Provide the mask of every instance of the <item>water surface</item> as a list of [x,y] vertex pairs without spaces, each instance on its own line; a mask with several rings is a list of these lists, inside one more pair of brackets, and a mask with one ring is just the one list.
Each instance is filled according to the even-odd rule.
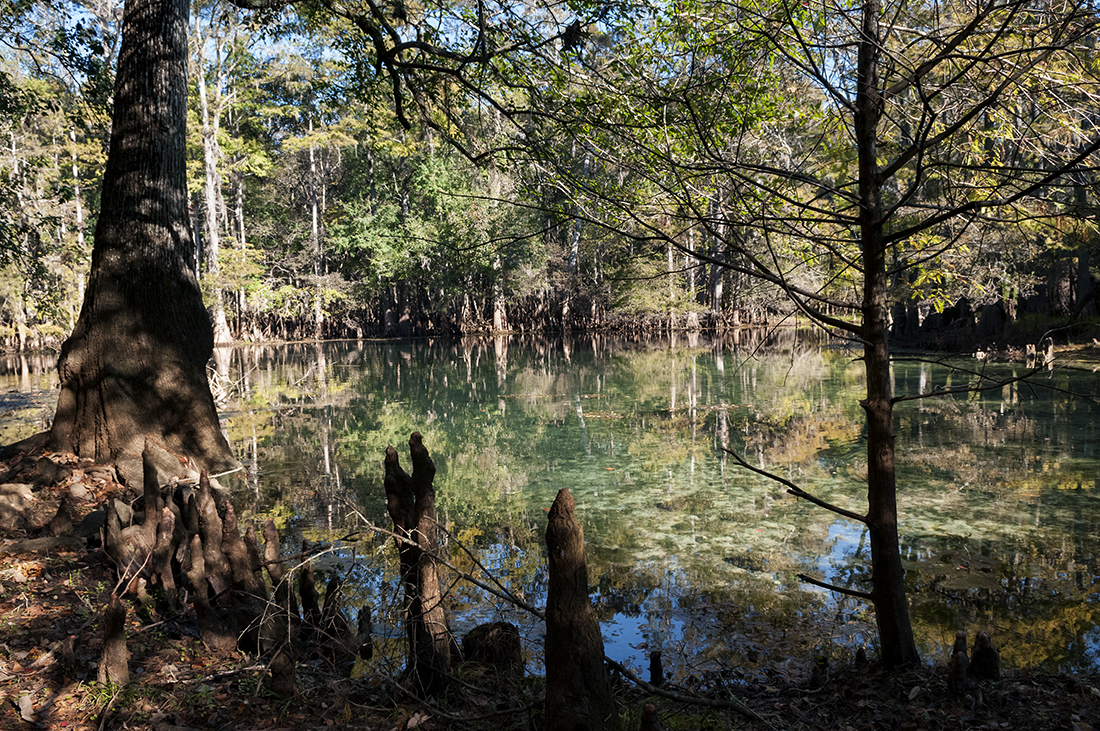
[[[727,449],[836,505],[865,511],[866,462],[860,399],[863,377],[858,353],[790,330],[771,335],[647,342],[598,337],[549,341],[531,338],[248,346],[221,352],[214,378],[230,439],[249,468],[247,479],[232,483],[242,516],[277,520],[289,545],[304,539],[328,544],[370,523],[387,528],[380,461],[387,443],[396,445],[407,467],[407,435],[419,430],[438,467],[438,510],[450,533],[449,555],[457,567],[481,573],[463,545],[508,588],[537,605],[545,603],[544,513],[561,487],[573,493],[588,545],[590,580],[609,655],[640,669],[650,649],[663,650],[666,668],[683,676],[715,667],[800,673],[810,651],[845,657],[858,644],[873,650],[873,617],[865,603],[806,585],[798,572],[851,588],[868,588],[867,537],[861,526],[788,496],[782,487],[736,466]],[[926,659],[937,660],[958,629],[991,631],[1007,665],[1094,670],[1100,659],[1097,605],[1097,376],[1088,370],[1059,367],[1030,384],[901,403],[897,409],[900,529],[918,643]],[[350,599],[377,606],[382,626],[395,624],[398,589],[389,539],[346,540],[321,560],[321,569],[351,573]],[[1024,371],[1023,364],[935,363],[913,358],[893,366],[896,395],[938,391],[974,381],[977,372],[1006,378]],[[454,584],[448,592],[454,628],[460,632],[480,621],[505,618],[528,629],[532,662],[537,665],[539,624],[468,584]],[[48,396],[48,377],[16,363],[0,403],[9,429],[31,429],[42,417],[25,404]]]

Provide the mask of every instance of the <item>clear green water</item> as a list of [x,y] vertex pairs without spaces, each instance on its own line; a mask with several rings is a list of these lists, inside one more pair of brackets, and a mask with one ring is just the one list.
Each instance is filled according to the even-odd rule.
[[[861,512],[865,504],[865,461],[861,409],[862,370],[855,354],[788,330],[772,336],[651,342],[597,338],[337,343],[247,347],[225,352],[221,384],[226,430],[250,473],[232,488],[242,516],[278,520],[288,546],[303,539],[330,542],[369,521],[388,528],[380,463],[387,443],[396,445],[407,467],[407,435],[419,430],[439,469],[436,482],[440,515],[453,535],[449,555],[466,570],[475,566],[456,546],[463,542],[509,587],[537,605],[544,603],[546,572],[541,543],[546,511],[561,487],[573,493],[589,551],[589,576],[609,655],[642,670],[648,649],[662,648],[667,668],[682,676],[718,666],[801,674],[806,654],[817,649],[842,657],[862,643],[873,649],[873,617],[863,603],[808,586],[795,577],[803,572],[837,584],[865,588],[867,545],[860,527],[786,495],[783,488],[738,468],[723,446],[833,503]],[[1091,669],[1100,665],[1097,592],[1100,379],[1089,370],[1060,367],[1034,384],[899,404],[897,412],[901,533],[918,642],[927,660],[938,660],[958,629],[989,629],[1009,666]],[[395,625],[398,588],[388,539],[345,540],[320,566],[351,574],[351,600],[377,606],[381,625]],[[505,618],[525,626],[536,668],[540,637],[537,623],[465,584],[448,591],[454,628],[460,632],[480,621]],[[960,385],[969,377],[942,365],[900,360],[894,367],[896,395]],[[984,367],[1000,376],[1024,371],[1020,364]],[[975,361],[958,361],[971,372],[983,366]]]

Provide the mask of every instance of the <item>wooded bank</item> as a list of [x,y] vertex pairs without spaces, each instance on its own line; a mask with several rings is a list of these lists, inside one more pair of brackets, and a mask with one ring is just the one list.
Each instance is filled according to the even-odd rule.
[[[218,343],[607,329],[644,332],[773,324],[801,311],[784,290],[813,292],[822,315],[852,319],[859,305],[851,277],[854,161],[844,120],[828,119],[821,109],[845,110],[830,87],[796,72],[816,66],[816,46],[788,49],[783,38],[736,14],[727,24],[774,51],[717,43],[692,25],[691,14],[609,30],[582,22],[577,48],[548,43],[522,73],[557,79],[522,107],[491,81],[480,80],[474,97],[433,98],[432,82],[405,68],[402,82],[424,90],[427,110],[457,122],[449,136],[400,110],[387,80],[362,73],[373,50],[317,17],[302,26],[281,18],[265,30],[328,48],[345,62],[314,63],[304,54],[268,44],[246,16],[196,4],[186,30],[191,74],[177,101],[187,107],[186,192],[174,204],[186,208],[193,241],[181,253],[200,282]],[[1079,31],[1044,43],[1017,37],[1011,19],[1004,26],[1023,67],[997,87],[981,62],[970,65],[972,77],[936,77],[934,99],[898,92],[953,58],[915,42],[887,50],[891,113],[874,137],[884,150],[902,149],[890,175],[900,176],[881,202],[891,209],[891,275],[887,284],[894,336],[948,346],[979,338],[1015,338],[1095,316],[1095,237],[1088,224],[1093,188],[1088,116],[1081,105],[1040,94],[1022,112],[1014,88],[1030,89],[1029,73],[1056,73],[1058,54],[1088,56],[1091,17],[1065,22]],[[31,7],[10,22],[23,31],[2,76],[4,154],[0,155],[0,349],[56,349],[72,330],[85,295],[92,246],[100,217],[114,76],[118,67],[120,15],[108,2],[77,30],[61,9]],[[939,45],[983,59],[996,56],[946,17],[928,33]],[[1085,67],[1060,77],[1068,98],[1089,98],[1096,81]],[[670,38],[707,63],[657,70]],[[975,189],[994,202],[1004,189],[1007,212],[994,218],[960,197]],[[845,40],[848,24],[822,21],[823,48],[856,47]],[[579,85],[573,52],[601,74],[593,91]],[[956,119],[953,139],[920,126],[919,119]],[[849,56],[835,61],[837,78],[853,79],[857,63]],[[741,120],[733,128],[697,121],[700,108],[714,120]],[[554,114],[561,120],[526,131],[530,118]],[[746,168],[774,176],[746,185]],[[837,201],[836,217],[813,203]],[[553,38],[562,28],[539,28],[531,33]],[[772,167],[775,161],[795,160],[790,171]],[[403,31],[429,21],[403,19]],[[494,115],[481,112],[486,100],[498,105]],[[934,108],[940,98],[952,99],[950,110]]]

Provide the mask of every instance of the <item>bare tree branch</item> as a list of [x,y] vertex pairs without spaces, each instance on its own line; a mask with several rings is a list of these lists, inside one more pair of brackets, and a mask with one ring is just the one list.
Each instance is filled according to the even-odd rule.
[[818,498],[805,491],[794,483],[771,472],[752,466],[737,453],[725,447],[721,447],[724,451],[733,457],[739,465],[755,473],[786,486],[789,494],[807,501],[840,515],[867,525],[867,517],[854,512],[834,505]]
[[872,601],[874,596],[870,593],[839,586],[818,580],[805,574],[800,573],[795,576],[801,580],[807,583],[832,591],[870,601]]

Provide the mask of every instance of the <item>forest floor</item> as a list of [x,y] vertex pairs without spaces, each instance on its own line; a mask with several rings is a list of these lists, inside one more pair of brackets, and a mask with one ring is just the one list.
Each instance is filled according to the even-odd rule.
[[[183,731],[190,729],[367,729],[387,731],[410,729],[543,729],[542,678],[507,679],[485,670],[464,669],[452,684],[451,695],[428,704],[408,697],[394,680],[371,671],[355,679],[337,678],[318,662],[303,662],[297,670],[298,693],[292,697],[273,697],[266,689],[264,659],[237,653],[214,655],[200,643],[192,614],[162,617],[153,610],[131,603],[127,631],[130,683],[123,687],[97,682],[96,666],[102,649],[100,617],[114,586],[114,572],[98,549],[83,548],[78,540],[45,538],[43,527],[53,517],[63,491],[72,489],[73,478],[63,486],[40,486],[21,522],[0,534],[0,729]],[[946,664],[924,665],[903,673],[885,673],[872,662],[835,667],[820,689],[808,690],[808,680],[765,671],[754,676],[712,677],[692,687],[662,687],[660,696],[618,677],[614,681],[625,730],[638,729],[643,704],[654,703],[664,729],[1009,729],[1086,731],[1100,728],[1100,677],[1082,677],[1009,669],[996,682],[984,681],[959,698],[948,695]],[[85,497],[79,501],[77,519],[118,487],[110,481],[77,472]],[[739,712],[730,707],[731,696],[745,706]]]

